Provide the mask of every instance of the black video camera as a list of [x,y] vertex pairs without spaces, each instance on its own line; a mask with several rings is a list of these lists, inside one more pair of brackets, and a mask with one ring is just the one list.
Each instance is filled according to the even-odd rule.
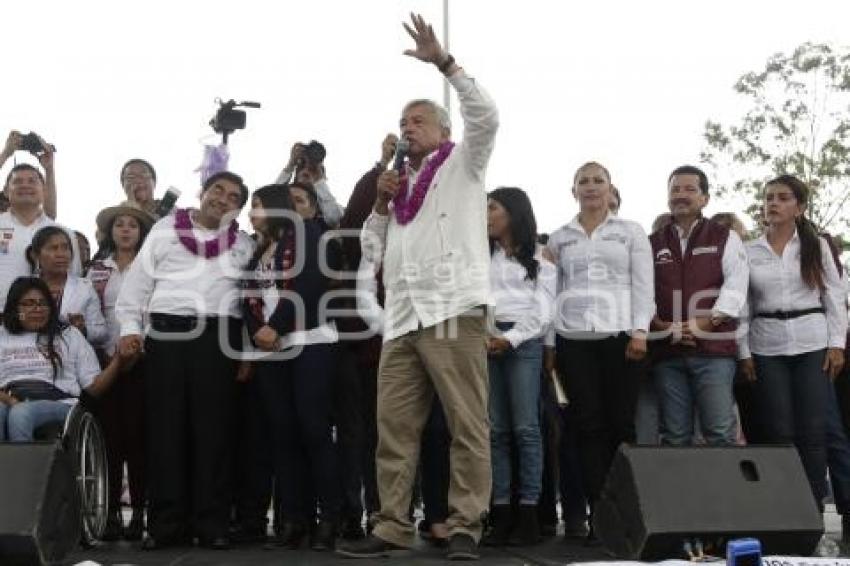
[[222,135],[226,144],[228,135],[235,131],[246,127],[246,112],[243,110],[236,110],[240,107],[261,108],[260,103],[247,101],[238,103],[232,99],[226,102],[217,99],[219,107],[214,117],[210,120],[209,124],[215,132]]
[[305,167],[314,168],[322,163],[326,156],[326,150],[323,144],[315,140],[311,140],[308,144],[303,144],[303,151],[299,160],[297,167],[299,170]]
[[[35,133],[31,132],[21,137],[19,149],[23,151],[27,151],[35,155],[38,155],[47,151],[47,149],[41,142],[38,136]],[[52,152],[56,151],[55,147],[51,144],[47,144]]]

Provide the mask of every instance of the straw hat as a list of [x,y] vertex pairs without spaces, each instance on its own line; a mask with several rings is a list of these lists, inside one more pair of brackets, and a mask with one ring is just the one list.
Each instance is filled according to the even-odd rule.
[[98,231],[103,234],[106,234],[110,225],[117,216],[128,215],[135,218],[144,226],[149,230],[156,221],[153,215],[142,209],[139,206],[135,201],[127,200],[116,206],[110,207],[101,210],[98,214],[96,220]]

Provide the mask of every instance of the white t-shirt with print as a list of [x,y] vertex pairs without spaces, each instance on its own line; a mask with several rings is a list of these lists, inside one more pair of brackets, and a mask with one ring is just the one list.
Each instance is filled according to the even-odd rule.
[[[0,388],[4,388],[11,383],[20,380],[39,380],[54,384],[58,388],[76,398],[80,396],[82,390],[90,386],[101,370],[95,352],[84,336],[74,327],[66,327],[56,339],[56,350],[62,361],[54,379],[53,368],[45,353],[46,344],[44,335],[40,339],[35,332],[26,332],[19,334],[12,334],[4,327],[0,327]],[[66,400],[73,403],[75,399]]]

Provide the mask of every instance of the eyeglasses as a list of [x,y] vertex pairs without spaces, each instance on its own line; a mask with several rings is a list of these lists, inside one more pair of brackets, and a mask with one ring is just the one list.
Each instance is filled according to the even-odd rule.
[[21,300],[19,303],[19,308],[30,309],[42,308],[46,308],[50,305],[47,301],[42,299],[38,300]]
[[133,182],[143,181],[152,179],[152,175],[139,175],[132,174],[124,176],[123,181],[124,183]]

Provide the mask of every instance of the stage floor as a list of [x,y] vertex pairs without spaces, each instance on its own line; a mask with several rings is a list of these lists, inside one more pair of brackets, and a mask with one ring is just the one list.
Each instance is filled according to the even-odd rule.
[[[232,566],[236,565],[277,566],[310,566],[374,564],[394,565],[427,565],[445,561],[444,552],[419,541],[416,548],[407,556],[385,560],[346,560],[331,554],[308,551],[266,550],[260,545],[235,547],[228,551],[213,551],[189,547],[142,553],[137,544],[122,543],[108,544],[72,555],[66,564],[71,565],[80,564],[158,566]],[[565,541],[560,535],[534,547],[519,549],[481,549],[482,558],[480,564],[490,566],[512,566],[531,565],[552,566],[578,562],[611,560],[602,548],[587,548],[579,541]],[[827,533],[837,540],[840,536],[840,519],[830,504],[825,517]]]

